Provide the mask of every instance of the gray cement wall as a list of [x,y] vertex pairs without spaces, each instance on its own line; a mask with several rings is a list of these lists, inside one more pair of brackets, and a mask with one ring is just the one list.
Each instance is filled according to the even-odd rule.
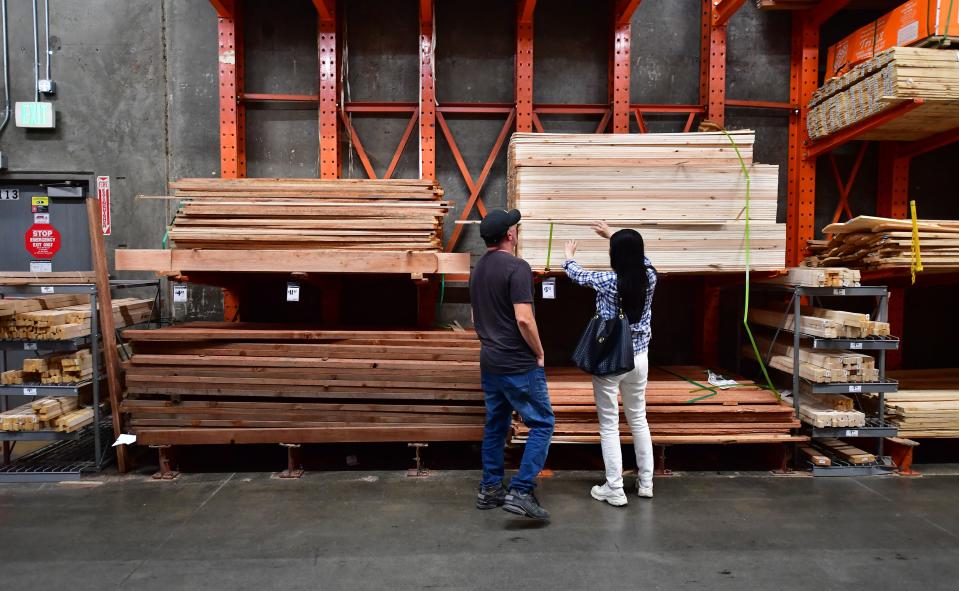
[[[0,139],[0,148],[9,158],[11,170],[90,171],[111,176],[114,196],[114,235],[108,240],[110,247],[159,247],[173,206],[161,201],[134,201],[136,194],[162,194],[169,178],[219,175],[216,37],[215,11],[203,0],[51,0],[51,29],[58,128],[52,131],[25,131],[10,125]],[[513,1],[499,0],[490,3],[438,1],[436,11],[436,77],[439,102],[510,102],[513,98],[515,31]],[[607,101],[608,1],[540,0],[535,14],[535,101],[550,103],[599,103]],[[417,4],[414,0],[347,0],[344,4],[345,96],[354,101],[416,101],[418,91]],[[698,99],[699,53],[699,0],[646,0],[633,16],[631,97],[635,103],[695,103]],[[310,0],[246,0],[246,89],[250,92],[316,93],[316,17]],[[728,93],[729,98],[787,101],[790,21],[788,13],[760,13],[748,2],[729,24]],[[318,148],[316,110],[259,105],[248,108],[248,175],[310,177],[317,175]],[[786,117],[780,112],[730,108],[727,117],[728,127],[757,129],[756,159],[782,166],[779,219],[785,220]],[[31,16],[29,2],[10,3],[12,91],[14,100],[30,100],[33,86]],[[504,120],[449,116],[449,124],[473,176],[477,176]],[[355,115],[352,121],[379,175],[385,170],[408,119]],[[942,163],[956,157],[956,150],[944,150],[917,160],[911,186],[918,197],[943,193]],[[469,193],[444,139],[438,131],[438,175],[459,213]],[[852,198],[854,212],[870,213],[874,207],[876,167],[874,150],[870,152]],[[493,207],[505,204],[505,150],[496,161],[481,197]],[[191,316],[218,315],[221,306],[216,291],[196,290],[189,306],[177,313]],[[837,197],[828,169],[822,169],[816,222],[820,226],[831,217]],[[592,131],[596,118],[543,116],[547,130]],[[874,16],[870,13],[853,13],[824,32],[824,44]],[[418,174],[415,136],[404,153],[395,176],[409,178]],[[342,154],[345,177],[365,176],[345,134]],[[681,119],[650,117],[652,130],[681,130]],[[465,232],[459,249],[480,252],[480,242],[473,227]],[[928,217],[956,216],[956,207],[936,201]],[[852,153],[840,152],[840,166],[851,166]]]

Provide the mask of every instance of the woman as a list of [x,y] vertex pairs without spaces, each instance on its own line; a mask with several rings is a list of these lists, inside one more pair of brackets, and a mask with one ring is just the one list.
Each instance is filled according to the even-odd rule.
[[638,496],[648,498],[653,498],[653,453],[650,433],[645,410],[645,391],[648,373],[648,350],[651,334],[651,305],[658,274],[645,256],[642,236],[636,230],[624,229],[612,234],[606,222],[595,222],[592,227],[599,235],[610,240],[610,259],[612,272],[585,271],[574,259],[577,243],[572,241],[567,242],[564,270],[575,283],[596,289],[596,313],[605,319],[613,319],[621,306],[629,320],[636,368],[624,374],[602,377],[593,375],[593,387],[600,427],[601,444],[606,474],[606,483],[592,487],[591,497],[615,506],[627,505],[627,497],[623,490],[622,457],[619,435],[618,393],[622,396],[625,414],[632,432],[639,476],[637,483]]

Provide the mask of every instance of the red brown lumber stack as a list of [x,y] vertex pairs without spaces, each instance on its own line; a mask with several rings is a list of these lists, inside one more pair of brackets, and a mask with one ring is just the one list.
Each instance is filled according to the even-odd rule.
[[[705,368],[678,366],[651,369],[646,393],[647,415],[654,443],[661,444],[700,443],[771,443],[805,439],[791,434],[791,430],[800,426],[792,407],[780,401],[774,393],[759,388],[748,380],[739,380],[741,387],[719,391],[716,395],[696,400],[710,394],[687,381],[680,375],[705,385]],[[598,425],[590,376],[574,368],[547,369],[547,380],[556,419],[553,443],[591,443],[599,441]],[[632,442],[626,418],[621,415],[621,432],[624,442]],[[517,441],[524,441],[528,429],[518,421],[514,427]]]
[[432,331],[334,331],[291,328],[285,325],[259,325],[239,323],[197,323],[155,330],[128,330],[124,335],[133,342],[134,355],[126,365],[127,397],[121,409],[130,416],[130,427],[141,443],[287,443],[341,441],[480,441],[485,413],[479,375],[479,342],[472,332]]
[[442,221],[449,209],[448,203],[440,200],[444,192],[435,181],[420,180],[218,179],[184,179],[171,183],[180,206],[168,236],[180,248],[229,249],[327,249],[413,251],[436,251],[442,248]]

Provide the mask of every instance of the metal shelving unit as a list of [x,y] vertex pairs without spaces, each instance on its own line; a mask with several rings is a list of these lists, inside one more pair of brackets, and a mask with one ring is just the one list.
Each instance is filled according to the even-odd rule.
[[[40,481],[77,479],[84,470],[98,472],[106,465],[109,446],[103,446],[110,429],[103,429],[105,424],[100,393],[105,377],[101,364],[97,361],[93,365],[92,379],[74,384],[49,385],[31,384],[0,386],[0,412],[8,410],[8,396],[22,396],[36,398],[51,396],[79,396],[82,391],[91,390],[94,419],[91,425],[71,433],[51,431],[0,431],[0,439],[3,443],[3,462],[0,466],[0,482],[19,481],[37,481],[35,477],[40,474]],[[57,341],[45,340],[0,340],[0,372],[6,369],[8,351],[28,351],[36,354],[74,351],[89,346],[93,360],[99,360],[101,343],[96,285],[92,283],[47,285],[0,285],[0,297],[13,296],[25,297],[54,294],[90,294],[91,330],[90,335]],[[15,463],[11,463],[11,441],[51,441],[51,445],[26,455]],[[155,309],[159,303],[159,280],[110,280],[111,288],[156,288]],[[90,448],[87,460],[79,460],[63,446],[78,444],[84,439]],[[60,455],[66,454],[71,459],[59,468],[50,460],[59,454],[43,453],[48,447],[57,449]],[[31,463],[39,457],[44,461],[31,468]]]
[[[885,422],[884,403],[884,393],[897,392],[898,382],[885,378],[885,351],[899,349],[899,339],[894,337],[840,338],[824,338],[801,333],[801,298],[840,297],[874,297],[877,301],[877,321],[887,322],[889,295],[886,286],[871,286],[836,288],[796,286],[780,284],[758,284],[757,287],[792,292],[792,298],[784,314],[784,321],[773,337],[774,343],[781,332],[792,333],[793,363],[792,382],[793,402],[796,415],[800,416],[800,390],[804,385],[814,394],[852,394],[873,393],[878,394],[877,416],[867,416],[865,426],[856,428],[847,427],[817,428],[806,425],[804,428],[812,438],[877,438],[877,463],[866,465],[852,465],[832,457],[834,465],[829,467],[813,466],[813,475],[847,476],[886,473],[896,467],[883,454],[883,437],[895,437],[898,433],[896,427]],[[872,382],[840,383],[816,383],[800,377],[798,369],[800,365],[800,348],[804,341],[815,349],[826,350],[868,350],[876,352],[878,359],[879,380]],[[785,328],[785,317],[793,313],[795,331]]]

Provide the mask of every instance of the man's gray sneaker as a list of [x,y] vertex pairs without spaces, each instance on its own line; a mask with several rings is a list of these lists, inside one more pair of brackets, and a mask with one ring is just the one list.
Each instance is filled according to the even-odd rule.
[[535,496],[531,493],[522,493],[515,490],[511,490],[506,496],[503,508],[505,511],[535,519],[549,519],[549,512],[541,506]]
[[501,483],[497,485],[486,487],[480,486],[477,495],[476,508],[483,510],[492,509],[503,506],[506,496],[506,489]]

